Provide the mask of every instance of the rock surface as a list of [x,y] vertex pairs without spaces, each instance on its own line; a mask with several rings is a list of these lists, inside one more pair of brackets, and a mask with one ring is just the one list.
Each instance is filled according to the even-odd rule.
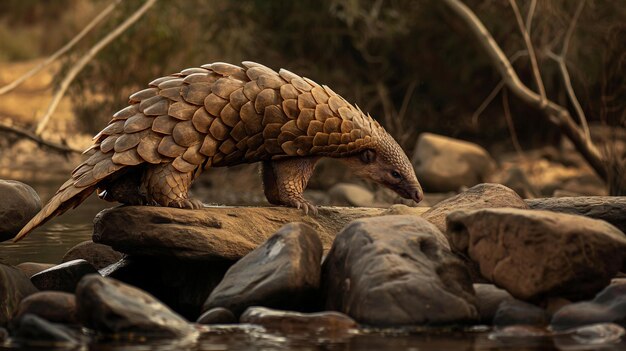
[[19,318],[27,314],[35,315],[44,319],[50,322],[59,323],[72,324],[76,323],[76,302],[74,294],[54,291],[41,291],[33,294],[22,300],[16,313],[14,318]]
[[225,308],[220,307],[216,307],[209,310],[205,312],[197,319],[196,323],[201,324],[207,325],[218,324],[232,324],[237,323],[237,317],[229,310]]
[[291,223],[282,227],[263,244],[242,258],[229,269],[221,282],[212,292],[203,306],[203,312],[216,307],[224,307],[231,311],[238,316],[247,308],[251,306],[260,306],[298,310],[314,304],[313,300],[320,284],[320,267],[322,255],[322,245],[316,232],[309,226],[303,223]]
[[109,278],[105,278],[98,275],[88,275],[81,280],[76,291],[77,315],[80,322],[87,327],[106,334],[130,333],[159,338],[178,338],[196,335],[197,331],[181,317],[150,295],[138,289]]
[[78,259],[60,264],[36,274],[30,278],[32,283],[40,290],[47,290],[62,291],[70,293],[74,292],[79,281],[85,276],[89,274],[97,274],[98,272],[93,266],[86,261],[81,259]]
[[78,259],[83,259],[97,269],[101,269],[110,265],[122,259],[122,254],[114,250],[109,246],[93,242],[90,240],[78,244],[70,249],[63,257],[62,262],[72,261]]
[[30,281],[28,277],[21,271],[14,267],[6,265],[0,263],[0,326],[5,326],[9,322],[20,303],[24,298],[37,292],[37,290]]
[[358,324],[352,319],[346,315],[338,312],[300,313],[289,311],[282,311],[259,307],[249,307],[243,314],[240,319],[240,323],[246,323],[260,325],[269,330],[276,330],[285,333],[295,333],[305,331],[319,333],[325,335],[331,334],[346,333],[353,329],[357,328]]
[[554,329],[559,330],[599,323],[614,323],[626,328],[626,284],[615,284],[607,287],[602,291],[591,301],[580,302],[568,305],[562,308],[553,315],[551,325]]
[[38,195],[34,189],[26,184],[17,181],[0,179],[0,194],[2,194],[2,200],[0,203],[0,242],[13,238],[19,231],[42,207],[41,201]]
[[[104,210],[94,219],[94,242],[109,245],[120,252],[145,256],[176,257],[181,259],[206,260],[224,259],[231,260],[239,259],[263,243],[284,224],[300,221],[307,223],[317,231],[325,249],[330,248],[336,233],[345,225],[354,219],[387,214],[387,209],[373,208],[343,208],[321,207],[317,216],[303,216],[301,210],[283,207],[208,207],[198,210],[188,210],[162,207],[140,206],[128,206]],[[424,208],[406,208],[417,215],[424,213]]]
[[360,185],[348,183],[338,183],[331,187],[328,192],[332,203],[341,206],[348,206],[371,207],[375,205],[375,194]]
[[62,325],[56,325],[38,316],[30,314],[26,314],[16,320],[15,326],[14,335],[20,345],[31,345],[43,349],[57,349],[61,347],[75,347],[81,344],[80,337],[72,330]]
[[517,300],[510,301],[504,301],[499,305],[493,320],[493,325],[500,327],[515,325],[546,326],[549,322],[549,316],[547,312],[541,308],[525,302]]
[[437,192],[456,191],[465,186],[470,187],[485,181],[495,167],[495,162],[485,149],[473,143],[429,133],[421,133],[418,139],[415,152],[415,166],[416,174],[425,189],[430,192]]
[[448,235],[452,248],[466,254],[479,265],[481,274],[490,281],[503,288],[519,299],[530,300],[556,296],[575,300],[591,296],[608,284],[621,268],[626,250],[626,235],[613,226],[606,222],[585,217],[546,211],[503,208],[452,212],[447,219]]
[[28,262],[24,262],[14,266],[26,274],[29,278],[33,275],[40,272],[53,267],[56,265],[54,264],[44,263]]
[[526,201],[531,209],[545,210],[586,216],[591,218],[604,220],[612,224],[626,234],[626,196],[588,196],[586,197],[570,197],[550,198],[530,199]]
[[515,298],[510,295],[506,290],[500,289],[492,284],[473,284],[476,296],[476,301],[481,324],[491,324],[501,303],[508,301],[515,301]]
[[474,293],[468,273],[464,265],[437,240],[442,235],[437,228],[420,217],[399,215],[356,220],[344,228],[338,235],[323,265],[322,274],[323,294],[326,300],[326,309],[345,313],[360,323],[376,326],[392,326],[451,323],[476,320],[478,316],[474,300]]
[[500,184],[484,183],[475,186],[455,196],[449,198],[438,203],[426,211],[422,216],[437,227],[444,233],[446,233],[446,216],[451,212],[456,210],[467,209],[500,208],[505,207],[525,209],[529,208],[522,198],[512,190]]

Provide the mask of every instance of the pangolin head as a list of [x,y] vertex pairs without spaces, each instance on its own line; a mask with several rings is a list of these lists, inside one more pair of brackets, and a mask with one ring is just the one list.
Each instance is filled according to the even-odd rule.
[[377,135],[373,144],[353,156],[344,159],[348,165],[357,176],[374,181],[385,186],[394,191],[403,198],[411,199],[418,203],[423,199],[423,191],[416,177],[414,169],[411,163],[405,153],[397,142],[388,133],[384,132]]

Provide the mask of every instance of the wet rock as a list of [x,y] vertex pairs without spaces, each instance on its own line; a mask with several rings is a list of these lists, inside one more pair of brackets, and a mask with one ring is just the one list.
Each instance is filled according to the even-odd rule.
[[79,281],[85,276],[89,274],[99,273],[91,264],[84,260],[79,259],[60,264],[36,274],[31,277],[31,282],[40,290],[47,290],[62,291],[70,293],[74,292]]
[[322,271],[323,293],[326,300],[326,309],[345,313],[360,323],[376,326],[391,326],[451,323],[476,320],[478,316],[474,300],[474,293],[468,273],[463,263],[438,242],[438,238],[441,234],[435,226],[420,217],[401,215],[362,219],[352,222],[339,233],[323,265]]
[[236,263],[229,269],[221,282],[212,292],[203,306],[203,312],[216,307],[225,307],[236,315],[240,315],[248,306],[261,306],[299,310],[312,304],[320,282],[320,265],[322,254],[322,245],[316,232],[309,226],[303,223],[291,223],[284,226],[264,243]]
[[519,325],[544,326],[549,323],[549,316],[546,311],[539,307],[519,300],[505,300],[499,305],[493,320],[493,324],[500,327],[504,326]]
[[237,323],[237,317],[229,310],[225,308],[221,307],[217,307],[209,310],[205,312],[197,319],[196,323],[201,324],[207,325],[216,324],[232,324]]
[[122,254],[112,249],[110,246],[96,243],[90,240],[78,244],[70,249],[63,257],[62,262],[72,261],[78,259],[84,259],[94,267],[100,269],[108,266],[122,259]]
[[478,264],[481,275],[523,301],[556,296],[575,300],[591,296],[608,284],[621,268],[626,250],[626,236],[620,231],[609,223],[584,217],[546,211],[512,209],[505,208],[451,212],[447,218],[448,238],[453,249],[465,254]]
[[562,308],[555,313],[552,318],[551,325],[555,330],[561,330],[586,325],[600,323],[616,323],[626,328],[626,284],[615,284],[607,287],[596,296],[592,301],[588,301],[570,304]]
[[30,314],[35,315],[51,322],[59,323],[72,324],[76,323],[76,302],[74,294],[54,291],[45,291],[35,293],[27,297],[22,300],[16,313],[14,318],[19,318],[25,315]]
[[30,346],[36,346],[44,348],[52,348],[76,346],[82,343],[77,333],[68,328],[61,325],[54,324],[42,318],[32,314],[25,314],[18,319],[15,324],[14,336],[19,344]]
[[[572,329],[567,331],[567,334],[571,336],[577,343],[587,345],[609,345],[619,343],[626,334],[626,330],[622,326],[611,323],[603,323],[601,324],[597,324],[584,326]],[[557,339],[556,346],[563,350],[570,349],[574,348],[566,348],[564,344]]]
[[0,203],[0,242],[11,239],[16,235],[19,231],[42,207],[41,201],[38,195],[34,189],[26,184],[17,181],[0,179],[0,194],[2,194],[2,200]]
[[196,335],[197,331],[187,321],[164,305],[152,296],[140,290],[110,278],[105,278],[98,275],[88,275],[81,280],[76,291],[77,315],[80,322],[87,327],[106,334],[130,333],[160,338],[178,338]]
[[[94,230],[93,241],[111,246],[116,250],[128,254],[142,256],[173,257],[185,260],[207,261],[216,260],[238,260],[263,243],[284,224],[301,221],[315,227],[325,250],[329,249],[337,232],[350,221],[360,218],[385,215],[387,210],[382,208],[358,208],[320,207],[318,216],[302,216],[302,211],[294,208],[280,207],[208,207],[198,210],[191,211],[173,208],[145,206],[124,206],[105,210],[99,213],[94,220]],[[411,211],[416,215],[422,214],[426,209],[412,207]]]
[[495,162],[484,148],[472,143],[429,133],[422,133],[419,137],[414,154],[416,174],[425,189],[430,192],[456,191],[464,186],[470,187],[485,181],[490,174],[495,168]]
[[515,301],[515,298],[510,295],[506,290],[500,289],[492,284],[474,284],[474,288],[476,296],[476,302],[481,323],[486,324],[491,324],[493,321],[500,304],[506,301]]
[[498,184],[485,183],[477,185],[455,196],[442,201],[432,207],[421,216],[435,225],[444,233],[446,233],[446,216],[451,212],[456,210],[467,209],[500,208],[505,207],[525,209],[529,208],[522,198],[512,190],[502,185]]
[[38,273],[55,266],[55,264],[43,263],[28,262],[24,262],[14,266],[26,274],[29,278],[33,276],[34,274]]
[[300,313],[289,311],[283,311],[260,307],[249,307],[242,315],[240,319],[241,323],[260,325],[269,330],[277,330],[286,333],[295,333],[305,331],[320,333],[326,335],[329,333],[335,334],[342,333],[346,333],[358,327],[357,323],[345,314],[337,312]]
[[612,224],[622,231],[626,233],[626,197],[622,196],[583,196],[577,197],[543,198],[526,200],[530,208],[586,216],[591,218],[604,220]]
[[37,292],[37,290],[23,272],[16,268],[8,265],[0,264],[0,326],[5,326],[9,322],[20,303],[24,298]]
[[376,205],[374,195],[371,191],[359,185],[348,183],[340,183],[335,185],[328,191],[333,205],[338,206],[350,206],[371,207]]

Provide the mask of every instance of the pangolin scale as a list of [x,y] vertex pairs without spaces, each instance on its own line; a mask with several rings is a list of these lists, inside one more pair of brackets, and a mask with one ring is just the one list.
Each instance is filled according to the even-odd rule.
[[243,163],[263,162],[263,176],[265,193],[270,203],[304,208],[305,212],[317,210],[301,196],[318,159],[325,156],[343,159],[359,175],[387,186],[404,197],[420,201],[423,194],[410,162],[400,147],[380,124],[327,87],[283,69],[278,72],[260,64],[247,61],[241,66],[218,62],[189,69],[151,81],[148,88],[132,94],[129,99],[129,106],[114,114],[108,125],[94,137],[94,145],[85,151],[89,158],[74,169],[70,178],[44,207],[16,236],[16,241],[49,219],[79,205],[84,199],[98,189],[100,197],[106,200],[138,205],[142,204],[189,208],[197,208],[202,204],[188,198],[187,190],[196,175],[205,168],[237,165]]

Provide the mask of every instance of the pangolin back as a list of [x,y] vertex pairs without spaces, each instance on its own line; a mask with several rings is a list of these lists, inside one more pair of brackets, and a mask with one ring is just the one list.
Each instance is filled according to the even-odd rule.
[[219,62],[188,69],[150,82],[149,87],[129,96],[129,106],[115,113],[107,126],[94,137],[94,145],[85,151],[89,158],[73,170],[71,177],[39,213],[16,236],[16,241],[50,218],[78,205],[96,189],[99,183],[125,168],[145,163],[156,164],[170,162],[179,172],[193,172],[204,167],[218,167],[280,158],[315,155],[337,157],[346,156],[373,145],[380,139],[389,136],[377,122],[327,87],[283,69],[278,72],[257,63],[243,61],[243,67]]

